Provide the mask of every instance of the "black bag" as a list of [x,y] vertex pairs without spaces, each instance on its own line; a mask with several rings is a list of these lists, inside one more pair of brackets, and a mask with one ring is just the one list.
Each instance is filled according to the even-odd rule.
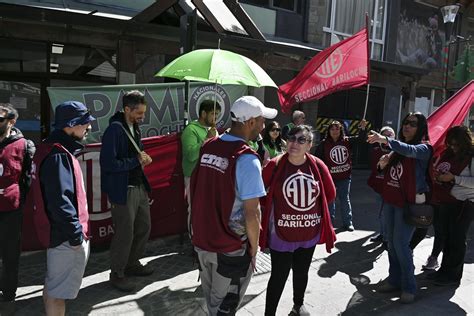
[[409,225],[414,226],[418,228],[428,228],[432,224],[434,216],[434,210],[433,206],[425,203],[421,204],[407,204],[404,209],[404,215],[403,213],[405,223]]

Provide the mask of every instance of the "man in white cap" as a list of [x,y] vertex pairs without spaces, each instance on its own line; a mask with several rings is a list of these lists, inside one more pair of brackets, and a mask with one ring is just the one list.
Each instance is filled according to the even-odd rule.
[[231,108],[232,125],[229,133],[210,139],[203,145],[196,168],[191,178],[190,190],[191,194],[193,236],[192,241],[199,258],[201,283],[210,315],[234,315],[245,293],[254,269],[258,243],[261,213],[258,199],[266,194],[261,175],[261,166],[258,156],[247,144],[248,140],[255,139],[264,126],[264,119],[273,119],[277,114],[277,110],[265,107],[258,99],[252,96],[243,96],[234,102]]

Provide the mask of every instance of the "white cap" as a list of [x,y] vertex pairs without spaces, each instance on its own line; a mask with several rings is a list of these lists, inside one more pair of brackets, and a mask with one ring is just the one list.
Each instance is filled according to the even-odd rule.
[[278,113],[276,109],[268,108],[264,106],[260,100],[253,96],[243,96],[236,100],[231,107],[231,117],[232,121],[244,122],[252,118],[255,118],[261,116],[267,119],[271,119],[275,118]]

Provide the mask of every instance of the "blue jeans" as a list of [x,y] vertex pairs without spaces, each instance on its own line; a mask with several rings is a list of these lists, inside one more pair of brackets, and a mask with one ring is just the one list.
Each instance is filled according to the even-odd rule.
[[384,203],[383,209],[385,221],[386,236],[388,244],[389,264],[389,272],[388,283],[394,286],[399,287],[405,292],[415,294],[417,288],[414,273],[414,268],[412,251],[409,244],[416,227],[406,224],[403,218],[403,209],[387,203]]
[[386,236],[385,221],[383,209],[381,212],[381,209],[383,201],[382,197],[380,194],[376,193],[376,200],[377,210],[378,214],[377,214],[379,221],[380,226],[380,230],[379,232],[383,237],[383,241],[385,241],[387,240]]
[[[352,225],[352,211],[349,194],[350,190],[351,179],[334,180],[334,182],[336,189],[336,197],[339,201],[341,206],[341,214],[343,226],[347,226]],[[333,226],[335,221],[336,205],[335,201],[329,205],[329,209]]]

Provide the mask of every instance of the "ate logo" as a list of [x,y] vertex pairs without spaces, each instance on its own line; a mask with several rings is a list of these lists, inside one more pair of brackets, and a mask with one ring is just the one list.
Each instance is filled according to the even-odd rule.
[[316,75],[321,78],[327,78],[331,77],[337,73],[340,69],[342,67],[343,61],[343,55],[340,49],[338,48],[337,48],[316,71]]
[[286,179],[283,185],[283,194],[286,201],[291,207],[297,211],[303,212],[307,211],[315,206],[318,197],[320,192],[319,182],[314,180],[312,176],[308,174],[297,172]]
[[390,169],[390,177],[394,180],[399,181],[397,180],[401,179],[403,172],[403,167],[401,163],[399,163],[395,166],[392,166]]
[[344,164],[347,160],[349,156],[349,154],[348,149],[344,146],[338,145],[334,147],[333,147],[330,152],[330,159],[336,164]]
[[445,173],[449,172],[451,168],[451,164],[448,162],[444,162],[440,163],[437,167],[437,171],[442,172],[440,173]]

